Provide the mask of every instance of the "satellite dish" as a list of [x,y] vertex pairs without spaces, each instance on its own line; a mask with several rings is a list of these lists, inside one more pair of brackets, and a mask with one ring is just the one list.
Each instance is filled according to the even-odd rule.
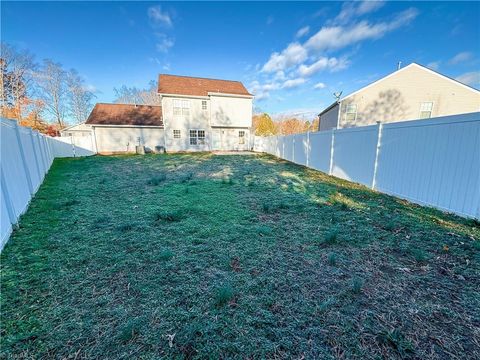
[[340,98],[343,92],[344,91],[339,91],[341,92],[337,92],[333,93],[334,97],[335,97],[336,101],[339,101]]

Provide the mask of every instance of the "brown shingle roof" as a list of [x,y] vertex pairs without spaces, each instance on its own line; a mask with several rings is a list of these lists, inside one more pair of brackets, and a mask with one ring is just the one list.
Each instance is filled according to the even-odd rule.
[[207,96],[209,92],[214,92],[241,95],[251,95],[240,81],[236,81],[202,78],[172,75],[160,74],[158,84],[158,92],[165,94],[173,94],[199,96]]
[[115,104],[97,103],[87,119],[86,124],[99,125],[126,125],[149,126],[163,126],[162,111],[162,107],[159,106],[124,104]]

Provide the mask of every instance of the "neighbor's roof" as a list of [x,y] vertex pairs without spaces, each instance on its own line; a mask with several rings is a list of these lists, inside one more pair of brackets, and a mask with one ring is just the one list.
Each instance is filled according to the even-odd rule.
[[123,104],[117,104],[97,103],[87,119],[86,124],[97,125],[125,125],[148,126],[163,126],[162,111],[162,106]]
[[196,96],[208,96],[209,92],[250,96],[252,96],[241,82],[237,81],[203,78],[183,76],[160,74],[158,84],[158,93],[167,94],[189,95]]

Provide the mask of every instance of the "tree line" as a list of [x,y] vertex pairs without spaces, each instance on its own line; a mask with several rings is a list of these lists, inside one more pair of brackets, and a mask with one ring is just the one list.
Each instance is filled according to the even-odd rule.
[[286,117],[274,120],[272,118],[269,114],[265,113],[254,114],[252,125],[255,136],[288,135],[312,131],[318,131],[319,123],[318,118],[313,120],[305,120],[294,117]]
[[16,119],[22,125],[28,126],[43,132],[51,132],[65,127],[68,118],[76,123],[85,122],[93,106],[93,102],[96,96],[87,86],[83,77],[74,69],[66,70],[61,64],[50,59],[45,59],[37,63],[32,52],[1,42],[0,67],[1,74],[0,87],[0,106],[1,116]]

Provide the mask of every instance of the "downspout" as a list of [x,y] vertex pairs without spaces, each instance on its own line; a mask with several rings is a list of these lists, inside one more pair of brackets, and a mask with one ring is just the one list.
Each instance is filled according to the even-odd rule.
[[338,111],[337,120],[336,129],[339,129],[339,127],[341,116],[341,101],[339,101],[338,104]]

